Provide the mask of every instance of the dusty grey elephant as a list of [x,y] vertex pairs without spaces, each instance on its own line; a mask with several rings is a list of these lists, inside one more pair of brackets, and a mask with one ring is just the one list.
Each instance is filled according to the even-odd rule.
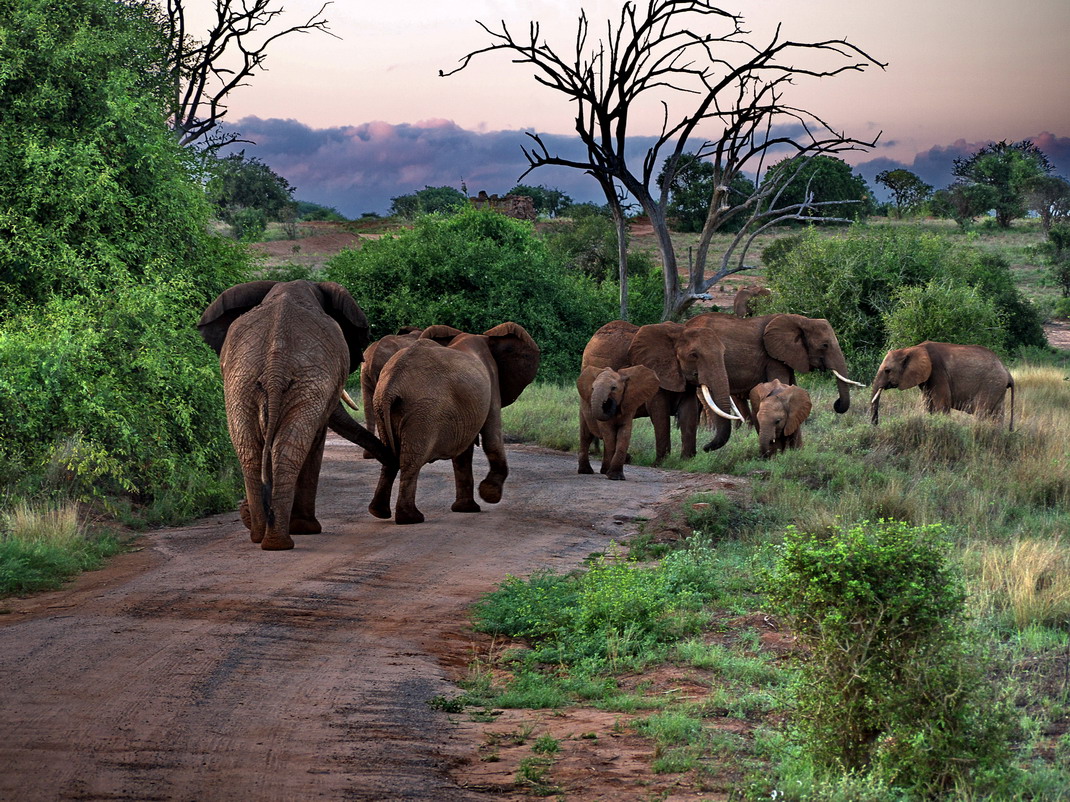
[[589,366],[583,369],[577,381],[577,387],[581,400],[581,417],[584,422],[581,432],[578,474],[594,473],[588,457],[592,438],[601,438],[604,442],[604,452],[600,472],[611,480],[625,480],[623,469],[627,459],[635,414],[659,391],[658,376],[654,371],[641,364],[622,368],[619,372],[609,367]]
[[840,393],[832,408],[838,413],[845,413],[850,407],[850,386],[865,386],[848,378],[846,362],[834,331],[828,321],[791,314],[777,314],[748,318],[719,313],[704,313],[686,322],[688,327],[708,328],[719,336],[725,346],[725,363],[732,394],[741,408],[749,407],[749,392],[758,384],[776,379],[786,384],[795,384],[795,373],[806,373],[812,370],[827,370],[835,376]]
[[733,301],[733,310],[735,315],[739,317],[747,317],[753,314],[750,305],[751,300],[758,297],[771,296],[771,291],[767,288],[756,285],[749,285],[738,290]]
[[384,464],[369,510],[376,517],[389,519],[392,486],[400,470],[400,484],[393,517],[398,525],[425,521],[415,502],[418,475],[423,465],[434,460],[452,459],[457,497],[451,509],[456,512],[480,512],[480,507],[474,498],[473,453],[477,438],[488,458],[489,472],[478,488],[481,499],[491,504],[500,501],[508,469],[501,426],[501,409],[514,401],[535,377],[541,356],[538,346],[521,325],[509,321],[478,335],[464,333],[452,335],[450,327],[433,326],[425,329],[416,343],[395,353],[382,369],[372,402],[380,435],[397,460],[397,466]]
[[[383,367],[395,353],[414,344],[421,336],[423,329],[416,327],[405,327],[394,335],[387,335],[369,345],[364,352],[360,378],[361,383],[362,403],[367,428],[373,435],[377,431],[373,408],[374,391]],[[448,345],[448,340],[462,332],[449,326],[437,325],[433,327],[436,333],[436,340]],[[364,458],[374,458],[373,454],[365,450]]]
[[[636,413],[636,417],[650,417],[655,433],[656,464],[660,464],[671,449],[670,418],[675,414],[681,431],[681,456],[686,459],[695,456],[700,403],[705,405],[715,426],[715,436],[704,448],[709,451],[724,446],[732,433],[732,421],[740,419],[727,410],[732,409],[725,363],[725,349],[716,333],[704,328],[689,328],[672,321],[638,327],[626,321],[618,320],[606,324],[596,331],[583,352],[582,367],[610,367],[618,371],[631,365],[644,365],[657,373],[660,389]],[[580,443],[589,442],[593,435],[581,415]]]
[[203,338],[220,356],[229,432],[243,472],[246,494],[240,511],[253,540],[265,549],[290,549],[294,544],[290,534],[318,533],[322,528],[315,514],[315,500],[326,432],[329,427],[373,453],[380,461],[394,462],[384,445],[349,416],[340,403],[346,378],[359,364],[369,328],[364,314],[345,288],[335,283],[255,281],[237,285],[221,293],[203,313],[198,325]]
[[1014,417],[1014,379],[995,353],[982,346],[925,341],[916,346],[888,351],[877,372],[873,382],[875,392],[871,401],[871,420],[876,425],[879,421],[880,393],[889,388],[906,389],[920,387],[928,413],[947,412],[954,409],[997,420],[1003,421],[1006,390],[1011,390],[1011,409],[1009,430],[1013,431]]
[[802,424],[809,417],[812,407],[809,393],[801,386],[784,384],[777,379],[757,385],[751,390],[749,398],[750,406],[756,418],[761,457],[770,457],[787,449],[799,449],[802,445]]

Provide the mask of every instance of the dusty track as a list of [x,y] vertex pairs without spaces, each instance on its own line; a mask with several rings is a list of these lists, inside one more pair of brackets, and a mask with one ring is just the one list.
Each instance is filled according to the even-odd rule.
[[366,511],[376,470],[350,443],[329,439],[321,484],[319,512],[325,533],[299,537],[293,552],[264,552],[250,542],[235,513],[215,516],[186,527],[152,532],[144,538],[144,548],[62,591],[0,603],[0,674],[0,800],[377,800],[381,799],[458,800],[495,798],[459,788],[446,772],[473,754],[476,745],[426,701],[437,695],[457,693],[447,679],[449,665],[466,649],[466,607],[509,573],[523,575],[542,567],[564,570],[633,529],[632,520],[696,478],[629,465],[626,483],[575,474],[575,458],[519,445],[509,448],[511,472],[502,502],[475,516],[448,512],[454,486],[448,462],[425,467],[417,498],[428,522],[407,528],[374,519]]

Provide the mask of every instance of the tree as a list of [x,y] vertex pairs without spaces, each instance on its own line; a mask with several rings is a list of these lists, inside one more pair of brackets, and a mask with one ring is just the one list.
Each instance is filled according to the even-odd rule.
[[901,218],[931,197],[934,188],[912,172],[903,168],[891,169],[876,174],[875,180],[886,187],[892,194],[894,199],[897,218]]
[[211,165],[212,176],[207,186],[208,196],[217,209],[221,219],[235,227],[237,238],[262,231],[266,222],[296,216],[296,208],[292,198],[294,187],[258,158],[246,158],[243,151],[214,161]]
[[971,156],[954,159],[953,173],[962,183],[983,185],[994,189],[994,208],[998,225],[1003,228],[1009,228],[1012,220],[1025,215],[1024,191],[1028,181],[1039,176],[1050,174],[1054,168],[1043,152],[1028,140],[1011,143],[1002,141],[984,146]]
[[551,217],[556,217],[567,207],[573,203],[570,196],[558,189],[541,186],[531,186],[519,184],[508,192],[508,195],[525,196],[531,197],[537,213],[544,214]]
[[[188,32],[185,0],[167,0],[158,20],[168,43],[167,62],[170,90],[169,119],[182,145],[199,142],[213,149],[244,140],[236,133],[220,133],[217,129],[227,112],[226,98],[234,89],[246,85],[250,78],[264,69],[268,48],[277,40],[290,34],[318,31],[332,35],[323,13],[331,1],[326,2],[303,23],[284,28],[277,27],[284,10],[281,6],[274,8],[275,0],[215,0],[215,19],[201,40]],[[148,5],[153,0],[140,0]]]
[[411,219],[421,214],[442,213],[448,213],[457,211],[467,206],[469,202],[466,194],[450,186],[444,186],[434,187],[427,186],[423,189],[408,195],[397,196],[391,199],[390,215]]
[[[607,23],[605,38],[589,43],[590,27],[586,13],[580,12],[573,54],[560,55],[542,36],[538,22],[529,23],[527,36],[515,36],[503,21],[499,31],[479,23],[492,39],[491,45],[468,53],[448,76],[466,68],[478,56],[501,51],[517,63],[532,65],[535,81],[565,95],[575,106],[575,129],[586,148],[586,156],[574,159],[551,154],[540,134],[528,133],[534,145],[524,150],[530,170],[547,164],[581,169],[596,178],[620,226],[622,197],[627,193],[650,218],[658,242],[664,278],[664,318],[678,316],[726,275],[755,267],[745,263],[746,252],[757,233],[783,220],[801,218],[823,202],[811,197],[798,204],[780,204],[779,192],[810,157],[873,146],[835,131],[821,117],[785,102],[785,90],[800,78],[823,78],[882,64],[845,40],[798,42],[781,38],[780,28],[763,48],[750,43],[741,18],[702,0],[649,0],[641,13],[634,2],[625,2],[617,24]],[[710,159],[721,181],[715,188],[685,288],[680,286],[677,261],[667,223],[669,191],[682,157],[690,149],[697,157]],[[638,162],[628,156],[630,118],[648,101],[663,120],[660,133]],[[745,221],[725,251],[718,269],[706,278],[706,259],[714,233],[737,216]],[[732,198],[729,187],[744,170],[763,178],[750,198]],[[768,154],[785,150],[798,154],[800,160],[767,169]],[[722,127],[719,137],[696,144],[700,131],[713,123]],[[690,103],[683,115],[672,110],[672,100]],[[655,186],[655,171],[666,164],[662,185]],[[622,253],[618,264],[623,276],[627,255]],[[711,25],[723,26],[719,33],[709,32]],[[825,66],[804,66],[821,60]]]
[[[709,204],[719,182],[713,165],[710,161],[698,158],[694,153],[683,153],[676,165],[676,169],[669,188],[669,203],[666,214],[674,221],[674,229],[684,232],[700,232],[705,222]],[[753,182],[745,176],[739,174],[728,188],[733,197],[742,198],[750,197],[755,189]],[[735,221],[721,226],[721,231],[738,231],[743,222],[740,217]],[[657,179],[660,187],[667,177],[667,171],[664,166]]]
[[944,189],[936,191],[931,199],[930,208],[934,215],[955,220],[962,229],[968,228],[973,219],[993,208],[997,200],[995,188],[980,184],[954,184]]
[[[805,159],[796,169],[795,162],[800,157],[794,156],[785,161],[784,172],[791,170],[794,174],[791,180],[779,187],[777,203],[802,206],[810,196],[822,200],[822,208],[808,208],[800,212],[800,216],[805,218],[820,217],[825,214],[844,220],[870,215],[875,208],[870,189],[862,176],[854,173],[845,161],[831,156],[817,155]],[[776,180],[778,164],[766,174],[765,180]]]
[[1026,210],[1035,212],[1040,218],[1044,232],[1050,232],[1052,224],[1070,219],[1070,182],[1063,178],[1049,175],[1040,175],[1026,180],[1022,187]]

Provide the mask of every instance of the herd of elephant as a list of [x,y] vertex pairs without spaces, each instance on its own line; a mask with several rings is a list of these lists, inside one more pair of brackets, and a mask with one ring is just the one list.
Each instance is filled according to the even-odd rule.
[[[321,532],[314,506],[327,428],[359,445],[382,466],[368,512],[389,519],[392,486],[401,474],[393,516],[398,525],[424,521],[416,502],[416,483],[421,466],[436,460],[452,459],[456,489],[455,512],[477,512],[472,455],[478,442],[487,456],[490,470],[477,489],[483,502],[498,503],[508,472],[500,410],[514,402],[537,375],[541,349],[521,325],[507,321],[481,334],[466,333],[445,324],[405,330],[369,344],[367,317],[344,287],[332,282],[262,280],[239,284],[218,295],[197,323],[202,336],[220,357],[228,428],[243,474],[246,492],[239,511],[253,541],[269,551],[293,548],[292,535]],[[618,319],[595,331],[584,351],[577,386],[580,397],[579,473],[593,473],[588,456],[594,440],[604,440],[601,474],[622,480],[635,417],[649,417],[655,433],[656,465],[670,452],[671,417],[679,423],[682,457],[695,456],[700,417],[704,412],[715,433],[704,450],[720,449],[745,419],[757,429],[762,456],[801,446],[801,425],[812,411],[809,394],[794,383],[796,373],[824,370],[836,377],[839,393],[833,409],[841,414],[849,409],[851,379],[835,333],[827,321],[791,314],[748,316],[747,303],[758,288],[748,288],[736,314],[704,313],[682,323],[668,322],[639,326]],[[1014,380],[993,352],[982,347],[930,342],[888,352],[877,373],[871,405],[872,422],[877,423],[882,390],[920,386],[929,412],[959,410],[1002,419],[1005,389],[1011,388],[1011,424],[1013,428]],[[366,428],[344,409],[346,379],[359,366]]]

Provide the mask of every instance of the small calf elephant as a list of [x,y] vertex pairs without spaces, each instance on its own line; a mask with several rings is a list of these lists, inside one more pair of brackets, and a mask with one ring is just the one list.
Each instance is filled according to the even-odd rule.
[[915,346],[888,351],[878,370],[873,383],[875,391],[871,401],[871,421],[878,425],[881,392],[889,388],[906,389],[920,387],[928,413],[947,412],[954,409],[999,421],[1003,421],[1006,390],[1011,390],[1011,409],[1009,430],[1013,432],[1014,416],[1014,379],[995,353],[982,346],[925,341]]
[[584,424],[581,428],[578,474],[593,474],[589,458],[589,449],[593,440],[600,438],[604,441],[604,452],[600,472],[611,480],[625,480],[623,469],[627,458],[636,412],[657,393],[660,387],[657,374],[643,364],[620,368],[619,372],[611,368],[590,366],[583,369],[577,381],[577,388],[581,398],[581,413]]
[[796,385],[787,385],[776,379],[758,385],[751,390],[749,402],[756,419],[761,457],[768,458],[789,448],[796,449],[802,447],[802,425],[811,413],[812,405],[809,393],[803,388]]
[[750,302],[755,298],[771,295],[771,291],[767,288],[756,285],[752,285],[741,288],[734,297],[733,304],[734,314],[739,317],[750,317],[753,313],[751,309]]

